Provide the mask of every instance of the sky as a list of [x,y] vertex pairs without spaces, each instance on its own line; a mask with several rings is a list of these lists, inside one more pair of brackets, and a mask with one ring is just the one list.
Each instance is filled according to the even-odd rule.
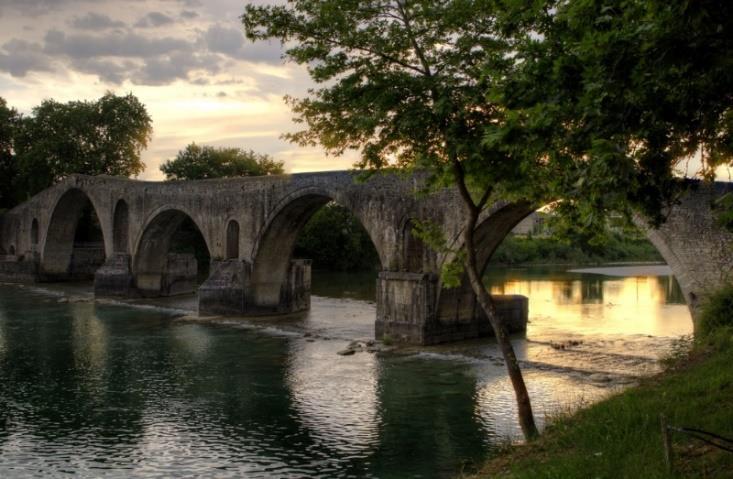
[[[145,104],[153,120],[154,137],[142,156],[147,168],[139,178],[153,180],[164,179],[158,167],[190,143],[245,148],[268,154],[284,162],[286,171],[291,173],[347,169],[356,161],[355,154],[339,157],[327,156],[321,149],[301,147],[281,139],[283,133],[298,130],[283,96],[303,97],[313,85],[304,67],[285,63],[281,58],[282,49],[278,42],[249,42],[244,37],[240,17],[248,0],[0,0],[0,95],[10,105],[26,115],[45,99],[52,98],[58,101],[95,100],[108,91],[121,95],[132,93]],[[699,169],[699,161],[694,159],[679,166],[680,173],[693,177]],[[718,170],[718,179],[730,181],[731,173],[727,167]],[[281,0],[249,0],[254,4],[273,3]]]
[[[328,157],[321,149],[300,147],[280,138],[283,133],[299,129],[292,121],[293,115],[283,99],[284,95],[304,96],[312,84],[304,68],[281,60],[281,45],[277,42],[250,42],[244,38],[240,18],[247,0],[0,0],[0,95],[10,105],[26,115],[45,99],[52,98],[58,101],[95,100],[108,91],[120,95],[132,93],[144,103],[153,120],[154,137],[142,156],[147,168],[140,179],[163,180],[159,165],[190,143],[238,147],[272,155],[275,159],[284,161],[287,173],[349,169],[356,159],[352,156]],[[257,0],[250,3],[270,3],[278,0]]]

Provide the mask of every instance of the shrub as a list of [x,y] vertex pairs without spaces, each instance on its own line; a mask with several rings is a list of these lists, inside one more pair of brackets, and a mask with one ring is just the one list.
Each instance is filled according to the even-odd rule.
[[698,336],[704,338],[709,336],[714,333],[720,333],[726,330],[733,331],[733,284],[728,284],[711,295],[702,306],[698,326]]

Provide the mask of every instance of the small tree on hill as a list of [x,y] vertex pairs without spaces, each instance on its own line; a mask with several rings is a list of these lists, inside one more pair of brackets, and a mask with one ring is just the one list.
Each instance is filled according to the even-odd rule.
[[15,190],[14,183],[16,182],[17,168],[14,151],[14,137],[18,126],[19,116],[16,110],[8,107],[6,101],[0,97],[0,210],[12,207],[15,203]]

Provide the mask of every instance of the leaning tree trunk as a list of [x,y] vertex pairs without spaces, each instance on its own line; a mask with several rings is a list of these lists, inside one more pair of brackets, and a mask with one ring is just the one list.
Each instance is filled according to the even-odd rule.
[[519,423],[526,440],[531,440],[539,434],[535,423],[529,396],[512,344],[501,319],[497,316],[494,302],[484,285],[477,264],[474,236],[480,213],[490,196],[491,188],[487,188],[481,199],[475,203],[466,186],[464,172],[459,162],[454,161],[453,165],[459,190],[468,214],[464,232],[464,245],[466,249],[465,267],[472,288],[477,297],[479,304],[489,320],[502,353],[515,394],[518,410]]
[[[473,228],[467,228],[464,237],[468,251],[467,259],[465,265],[471,286],[478,299],[479,304],[489,319],[497,341],[500,347],[515,394],[518,410],[518,417],[520,425],[526,440],[530,440],[536,437],[538,433],[533,414],[529,395],[512,344],[501,319],[497,316],[494,302],[482,282],[476,266],[475,253],[473,246]],[[472,237],[469,242],[468,236]]]

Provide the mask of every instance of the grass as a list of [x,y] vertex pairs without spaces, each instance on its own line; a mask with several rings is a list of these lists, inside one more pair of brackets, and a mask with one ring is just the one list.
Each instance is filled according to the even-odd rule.
[[[680,427],[691,427],[713,432],[728,438],[733,437],[733,312],[717,307],[707,307],[699,329],[707,332],[694,342],[691,348],[675,348],[672,356],[666,362],[665,372],[645,380],[638,386],[570,415],[554,418],[540,438],[530,444],[505,449],[485,465],[475,477],[548,478],[661,478],[675,477],[733,478],[733,453],[722,451],[679,433],[672,433],[674,471],[670,474],[666,469],[660,423],[660,414],[664,414],[669,424]],[[727,305],[733,297],[733,288],[728,288],[710,302]]]

